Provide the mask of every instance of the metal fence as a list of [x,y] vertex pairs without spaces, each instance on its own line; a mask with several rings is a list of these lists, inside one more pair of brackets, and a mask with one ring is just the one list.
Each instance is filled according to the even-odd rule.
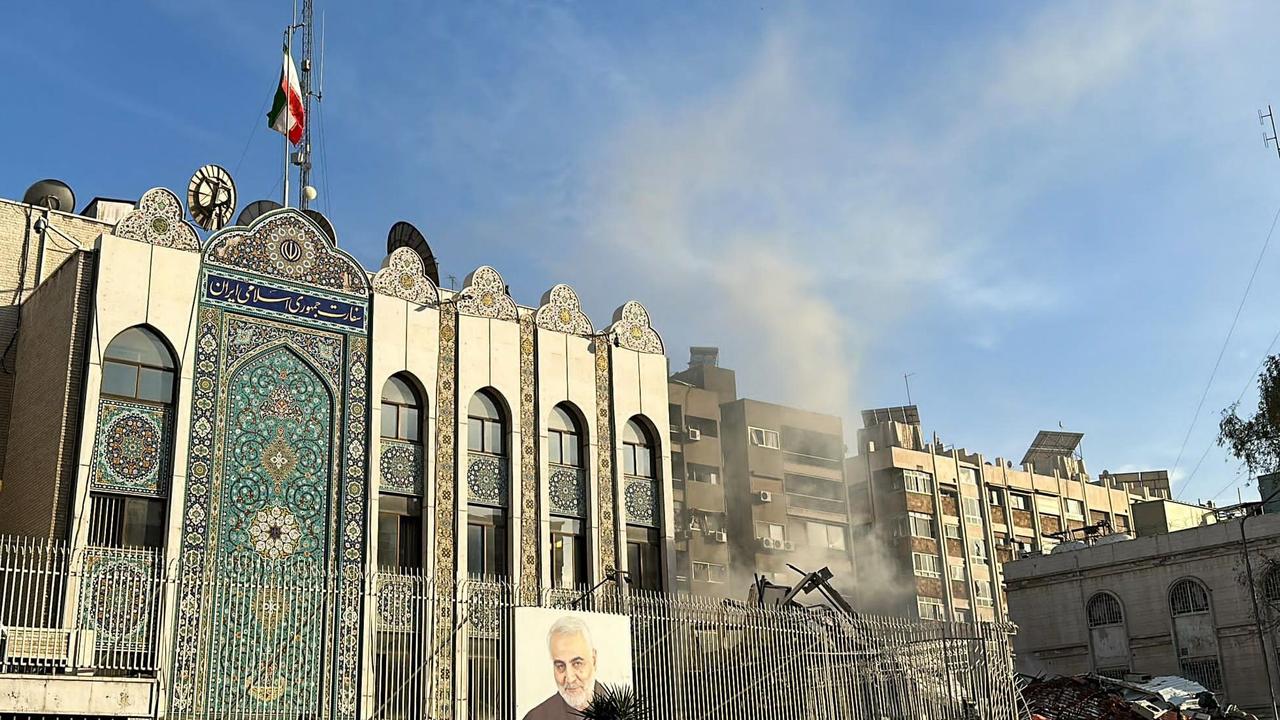
[[[1019,707],[1008,626],[988,623],[949,623],[751,606],[709,598],[648,593],[608,587],[589,592],[558,589],[529,593],[500,581],[473,581],[442,588],[418,572],[376,572],[365,586],[368,626],[360,717],[393,719],[454,717],[481,720],[517,720],[516,683],[521,674],[549,672],[546,665],[518,666],[517,643],[546,646],[546,638],[516,626],[520,607],[575,609],[625,617],[629,628],[633,685],[655,720],[791,720],[802,718],[1016,719]],[[165,595],[176,580],[153,551],[90,547],[72,556],[62,544],[0,537],[0,673],[65,672],[166,677],[160,640]],[[316,683],[329,652],[332,625],[307,619],[306,609],[332,606],[335,585],[324,578],[270,577],[259,581],[208,579],[229,626],[254,628],[199,654],[196,662],[207,677],[198,711],[184,711],[178,697],[166,697],[169,717],[317,717],[333,699]],[[243,668],[255,668],[255,683],[246,697]],[[436,632],[437,618],[452,618],[447,632]],[[618,638],[596,637],[597,645],[616,644]]]

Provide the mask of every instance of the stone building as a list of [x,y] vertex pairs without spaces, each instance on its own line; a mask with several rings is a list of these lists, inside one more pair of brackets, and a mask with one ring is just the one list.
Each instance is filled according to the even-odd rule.
[[[659,590],[673,586],[671,447],[661,421],[668,410],[667,364],[661,340],[639,302],[625,302],[599,330],[568,285],[555,285],[535,307],[517,304],[494,267],[477,267],[457,293],[441,289],[425,273],[427,258],[408,246],[392,249],[378,272],[367,271],[309,216],[285,207],[201,239],[173,192],[156,187],[136,204],[93,203],[85,216],[0,200],[0,281],[11,290],[0,313],[0,464],[0,533],[59,539],[84,563],[60,613],[113,626],[123,608],[148,607],[146,599],[112,595],[110,606],[99,604],[94,572],[111,569],[115,594],[144,583],[169,567],[175,581],[163,585],[159,666],[172,669],[163,701],[180,710],[272,703],[273,712],[313,712],[316,700],[299,688],[325,688],[337,715],[349,716],[374,693],[372,635],[386,607],[365,602],[366,582],[389,569],[447,587],[476,578],[503,581],[521,598],[554,588],[573,593],[628,577],[631,588]],[[327,593],[308,600],[231,589],[236,584],[285,576],[330,578]],[[331,622],[296,652],[316,662],[267,662],[307,615]],[[428,642],[449,634],[455,608],[441,603]]]
[[793,585],[800,577],[788,564],[810,571],[829,566],[835,587],[851,593],[854,584],[853,559],[849,538],[850,511],[843,462],[843,428],[841,418],[737,396],[735,371],[720,366],[716,347],[693,347],[688,368],[671,376],[669,391],[677,556],[676,584],[695,593],[743,599],[756,573],[780,585]]
[[[1117,677],[1130,673],[1149,675],[1178,675],[1197,681],[1253,714],[1274,716],[1267,678],[1280,688],[1277,664],[1280,623],[1280,515],[1258,515],[1133,539],[1114,534],[1089,547],[1063,546],[1051,554],[1018,560],[1004,566],[1010,619],[1020,627],[1014,641],[1019,671],[1027,673],[1072,675],[1091,672]],[[1259,611],[1255,615],[1251,589],[1256,595]]]
[[1070,433],[1041,433],[1018,466],[1000,457],[990,460],[960,448],[947,449],[935,439],[925,442],[916,405],[864,411],[858,438],[858,455],[847,459],[859,590],[858,603],[861,608],[929,619],[1005,619],[1001,567],[1020,556],[1047,551],[1063,540],[1101,522],[1120,532],[1132,528],[1130,505],[1132,500],[1168,496],[1167,476],[1145,473],[1142,484],[1093,481],[1072,451],[1080,437]]

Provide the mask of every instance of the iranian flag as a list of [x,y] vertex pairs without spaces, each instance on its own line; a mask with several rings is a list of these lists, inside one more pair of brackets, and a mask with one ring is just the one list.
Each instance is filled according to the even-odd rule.
[[285,135],[292,144],[296,145],[301,142],[306,121],[301,92],[295,65],[286,46],[284,50],[282,71],[271,109],[267,117],[270,128]]

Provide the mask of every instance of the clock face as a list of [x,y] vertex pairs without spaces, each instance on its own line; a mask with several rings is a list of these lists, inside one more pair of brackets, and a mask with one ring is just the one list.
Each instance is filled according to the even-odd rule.
[[210,164],[199,168],[192,177],[188,187],[188,209],[195,223],[206,230],[218,230],[229,223],[236,207],[236,196],[234,184],[229,173],[222,167]]

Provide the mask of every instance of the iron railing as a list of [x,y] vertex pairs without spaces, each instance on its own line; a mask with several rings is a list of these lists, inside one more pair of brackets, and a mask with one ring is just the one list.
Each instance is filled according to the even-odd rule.
[[[549,670],[517,666],[517,610],[532,607],[584,610],[627,618],[633,685],[655,720],[792,720],[796,718],[910,718],[924,720],[1016,719],[1018,710],[1009,625],[926,621],[756,606],[705,597],[640,592],[608,583],[595,589],[529,591],[500,580],[477,580],[441,586],[422,571],[376,572],[363,587],[367,628],[359,718],[452,718],[517,720],[516,685],[521,674]],[[159,638],[167,609],[163,601],[179,579],[151,550],[88,548],[73,554],[59,543],[0,537],[0,673],[63,672],[166,677],[172,640]],[[258,717],[269,707],[272,718],[319,717],[334,700],[327,681],[334,629],[319,609],[336,606],[341,591],[332,578],[243,573],[234,582],[215,573],[204,596],[236,632],[195,650],[200,683],[193,698],[166,691],[162,705],[168,718]],[[617,646],[621,637],[604,637],[596,641]],[[452,622],[447,632],[437,632],[436,622]]]

